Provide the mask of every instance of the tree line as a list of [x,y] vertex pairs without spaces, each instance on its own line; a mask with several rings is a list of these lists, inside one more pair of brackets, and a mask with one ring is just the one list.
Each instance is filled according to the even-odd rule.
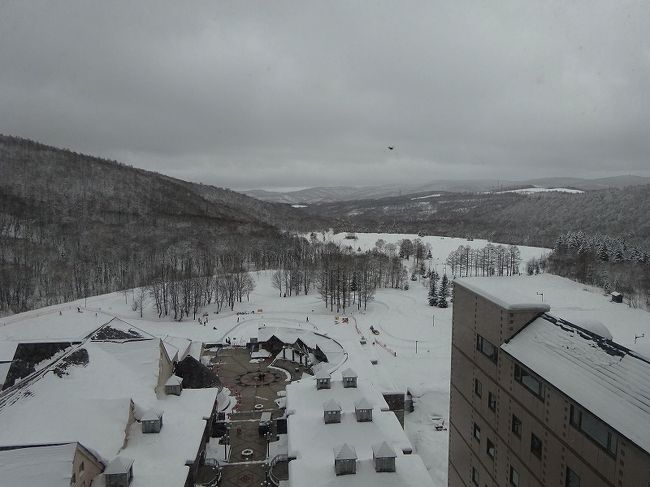
[[598,234],[588,234],[579,231],[561,234],[556,240],[553,250],[547,259],[546,267],[549,272],[581,282],[601,287],[606,292],[618,291],[622,293],[630,306],[650,308],[650,256],[646,250],[631,244],[624,238]]
[[521,256],[519,248],[514,245],[505,246],[488,243],[485,247],[473,249],[469,246],[460,246],[455,250],[450,253],[446,260],[446,265],[450,268],[451,272],[454,277],[486,276],[507,276],[519,274],[519,269],[521,262]]

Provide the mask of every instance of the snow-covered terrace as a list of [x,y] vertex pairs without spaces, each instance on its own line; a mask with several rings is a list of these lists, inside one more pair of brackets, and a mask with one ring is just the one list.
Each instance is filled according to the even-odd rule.
[[[358,378],[358,388],[343,388],[339,372],[332,375],[331,389],[316,390],[315,378],[306,378],[287,385],[288,437],[288,454],[296,459],[289,463],[289,485],[298,487],[309,485],[313,487],[341,485],[346,486],[413,486],[424,487],[434,485],[420,457],[414,454],[402,453],[412,451],[412,446],[395,415],[390,411],[382,396],[371,384],[361,377]],[[336,476],[334,465],[334,449],[345,443],[353,447],[358,457],[356,475]],[[372,444],[386,442],[396,451],[396,472],[376,473],[373,466]],[[325,424],[323,417],[323,404],[332,399],[342,406],[341,423]],[[357,422],[355,415],[355,402],[362,399],[369,401],[373,406],[373,417],[371,422]]]
[[544,315],[529,324],[509,341],[501,346],[502,350],[532,370],[545,380],[644,450],[650,453],[650,361],[585,329]]

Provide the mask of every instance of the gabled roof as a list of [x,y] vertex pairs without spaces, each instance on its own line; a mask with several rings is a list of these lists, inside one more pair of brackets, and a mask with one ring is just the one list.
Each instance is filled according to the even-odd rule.
[[374,457],[381,458],[395,458],[396,454],[393,448],[385,441],[384,442],[373,444],[372,449]]
[[331,374],[323,367],[316,373],[315,378],[320,380],[321,379],[331,379]]
[[355,402],[355,409],[372,409],[373,405],[365,398],[362,398]]
[[341,411],[341,407],[339,403],[335,400],[331,399],[329,400],[323,404],[323,410],[326,411]]
[[355,371],[350,368],[346,368],[342,373],[342,377],[345,378],[357,378],[358,376]]
[[115,474],[126,473],[130,469],[134,462],[134,460],[128,457],[118,456],[113,459],[109,464],[104,471],[104,474]]
[[501,349],[584,408],[644,450],[650,453],[650,361],[632,351],[594,333],[568,322],[545,315],[531,322],[507,343],[501,345]]
[[165,382],[165,386],[171,386],[182,385],[183,380],[184,379],[180,377],[175,375],[173,375]]
[[345,443],[339,447],[334,449],[335,460],[356,460],[357,458],[356,450],[351,446]]
[[93,334],[92,339],[94,341],[100,341],[123,342],[130,341],[149,340],[155,338],[154,336],[116,317],[114,317]]

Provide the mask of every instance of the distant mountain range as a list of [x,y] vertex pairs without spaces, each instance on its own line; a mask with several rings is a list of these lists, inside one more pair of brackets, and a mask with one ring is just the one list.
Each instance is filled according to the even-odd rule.
[[630,175],[620,175],[611,177],[592,179],[564,177],[541,178],[522,181],[488,179],[466,180],[445,180],[433,181],[423,184],[392,184],[373,186],[354,186],[314,187],[296,191],[284,192],[277,192],[262,190],[253,190],[241,191],[247,195],[268,202],[291,204],[303,204],[326,203],[341,201],[362,200],[376,199],[429,192],[475,192],[498,191],[531,187],[558,188],[570,188],[588,191],[607,189],[620,189],[625,187],[650,184],[650,177],[642,177]]

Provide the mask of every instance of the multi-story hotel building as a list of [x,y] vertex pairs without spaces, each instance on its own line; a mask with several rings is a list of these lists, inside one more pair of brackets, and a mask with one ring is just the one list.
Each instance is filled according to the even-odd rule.
[[451,375],[449,477],[449,487],[650,487],[650,361],[615,343],[604,326],[592,323],[574,324],[553,316],[549,305],[517,297],[516,279],[478,278],[455,280]]

